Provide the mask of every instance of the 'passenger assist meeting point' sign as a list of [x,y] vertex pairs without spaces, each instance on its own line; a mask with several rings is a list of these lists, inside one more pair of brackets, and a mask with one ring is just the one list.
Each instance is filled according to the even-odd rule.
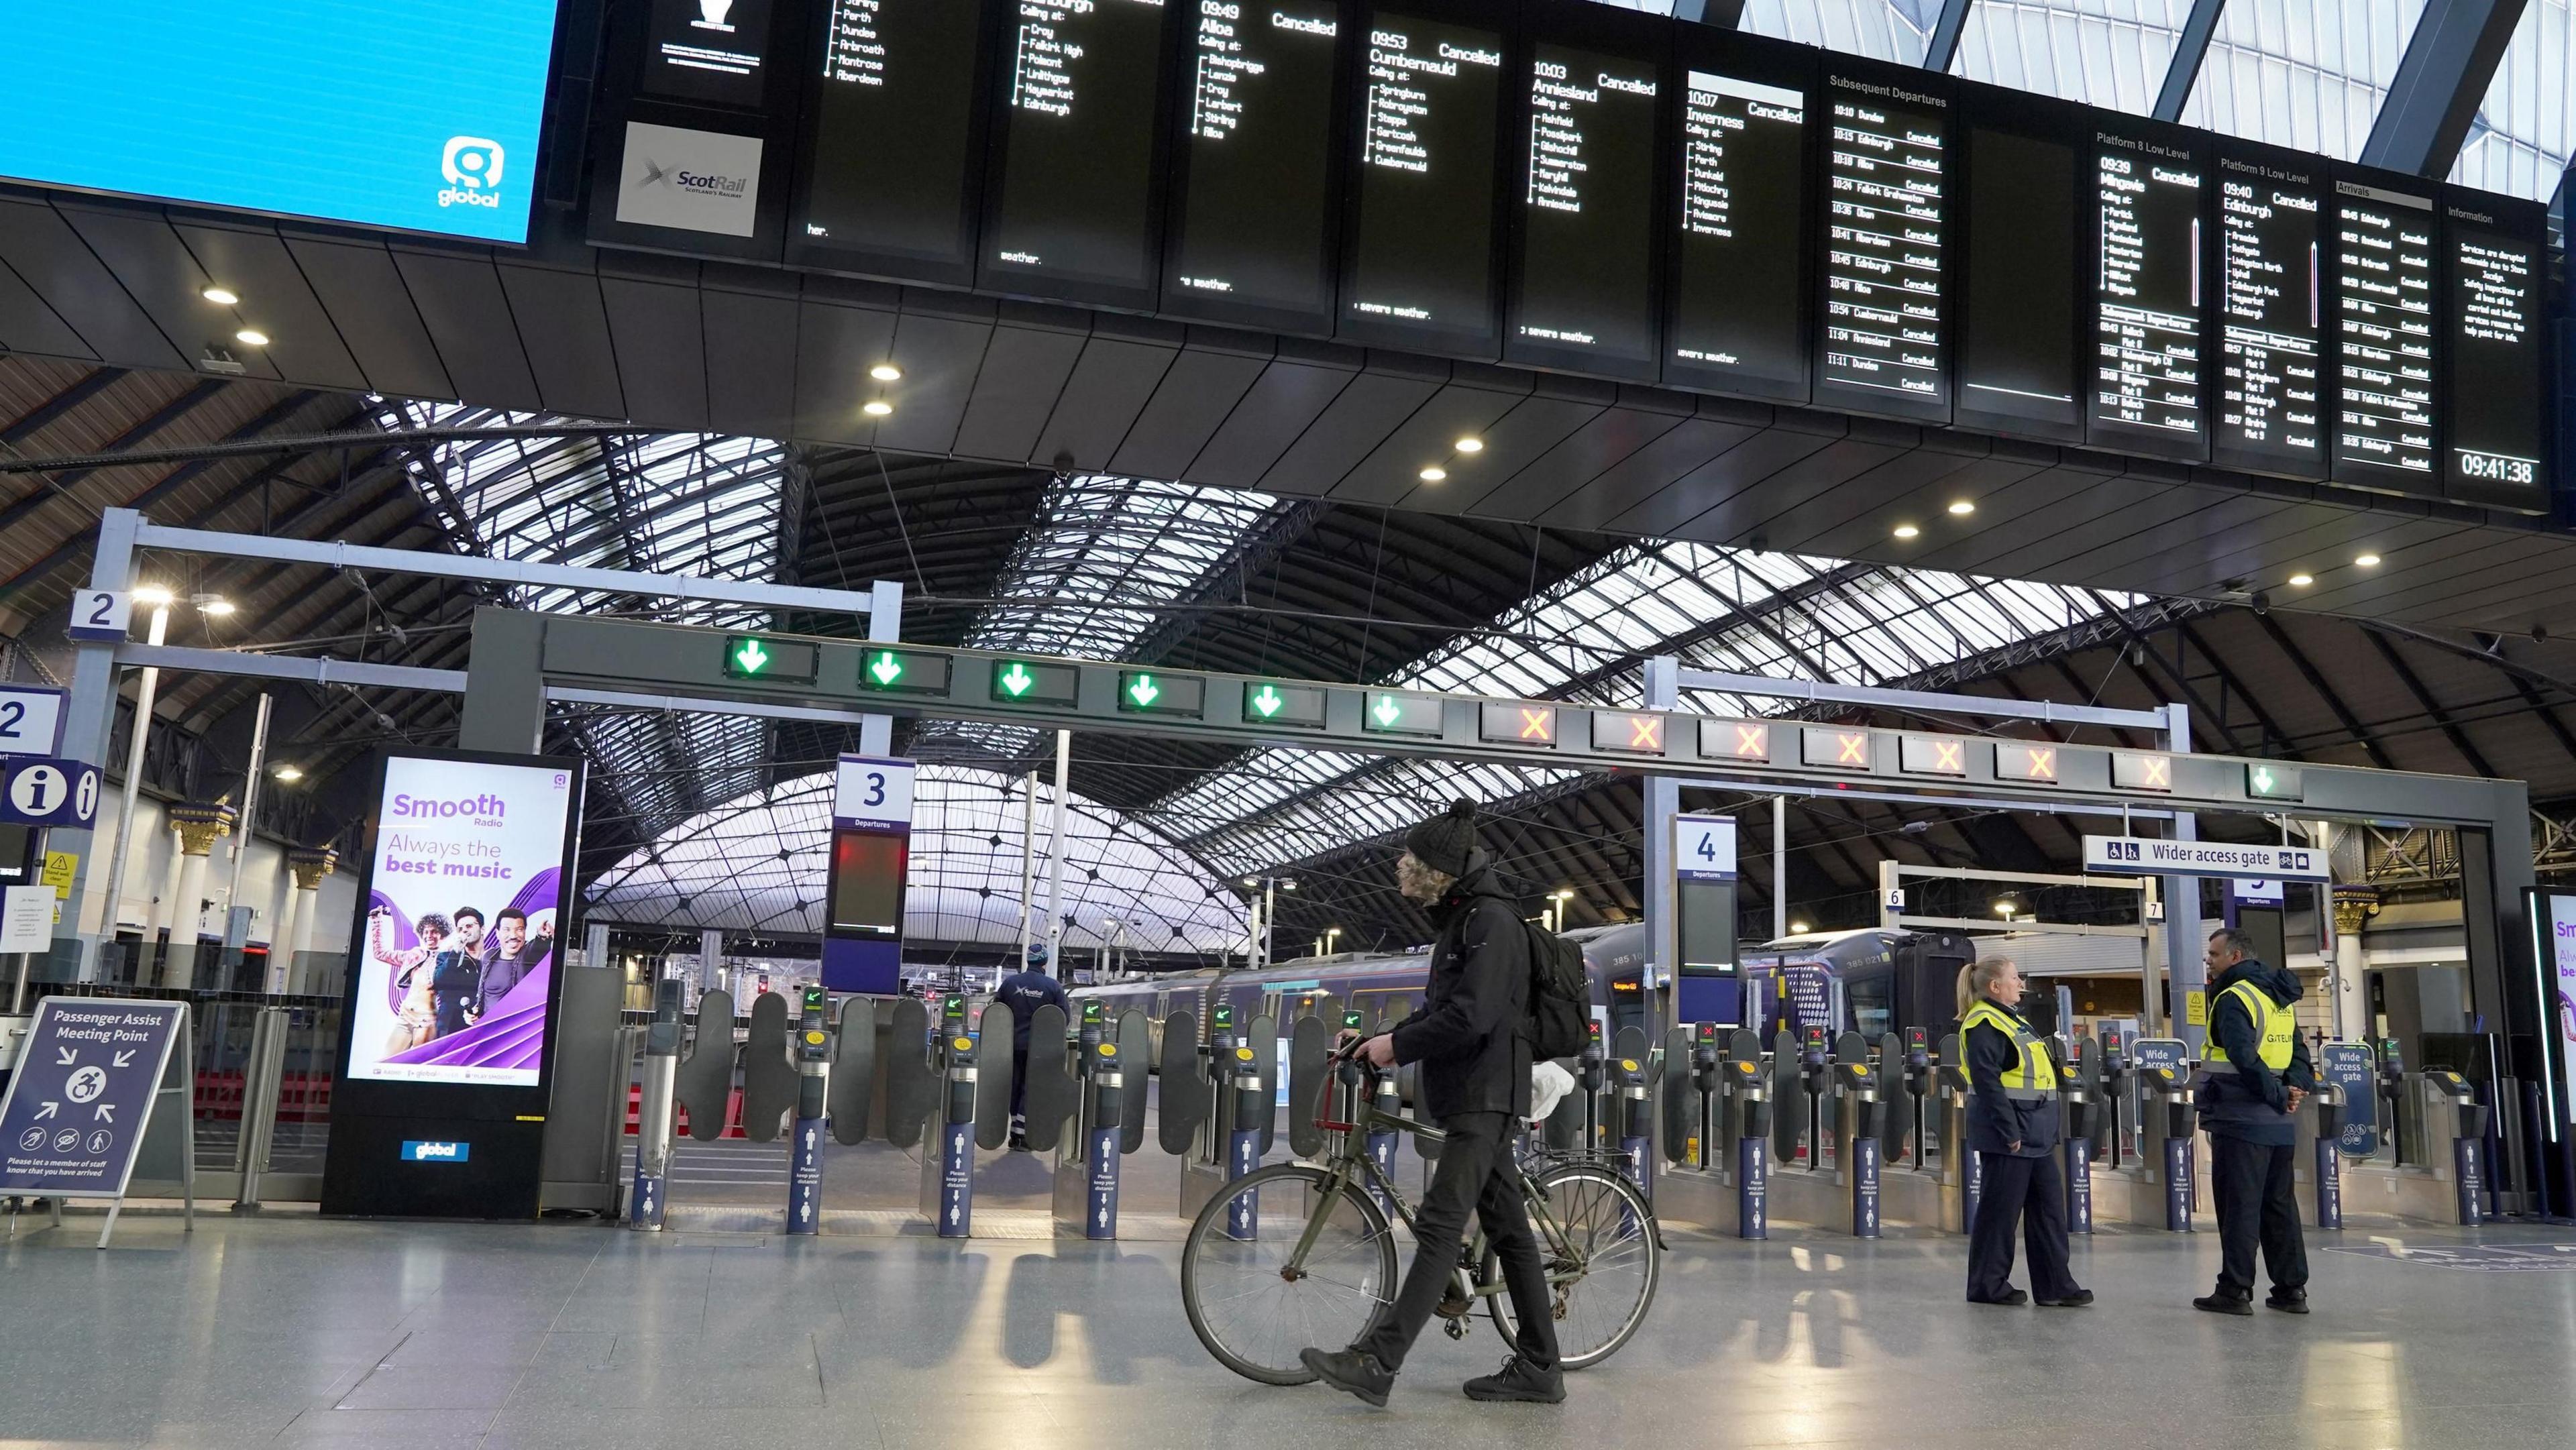
[[2250,845],[2088,835],[2084,837],[2085,870],[2100,872],[2208,876],[2324,882],[2329,876],[2326,851],[2312,848],[2275,845]]
[[163,1001],[52,997],[41,1001],[18,1068],[0,1105],[0,1192],[121,1197],[130,1175],[171,1050],[187,1020],[185,1004]]

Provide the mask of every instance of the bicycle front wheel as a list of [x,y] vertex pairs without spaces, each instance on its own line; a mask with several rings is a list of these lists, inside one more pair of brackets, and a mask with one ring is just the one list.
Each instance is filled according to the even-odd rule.
[[[1399,1261],[1388,1220],[1357,1183],[1334,1184],[1328,1172],[1304,1164],[1265,1167],[1228,1185],[1203,1206],[1189,1230],[1182,1253],[1181,1284],[1186,1316],[1198,1339],[1220,1363],[1249,1378],[1270,1385],[1298,1385],[1316,1378],[1297,1357],[1301,1348],[1341,1349],[1366,1331],[1397,1290]],[[1318,1226],[1311,1246],[1294,1264],[1296,1246],[1310,1222]]]
[[[1581,1369],[1606,1359],[1629,1340],[1646,1317],[1659,1280],[1661,1247],[1651,1209],[1639,1189],[1613,1167],[1575,1162],[1543,1170],[1532,1178],[1555,1224],[1534,1221],[1542,1263],[1551,1280],[1551,1299],[1562,1369]],[[1517,1321],[1509,1293],[1497,1293],[1487,1299],[1491,1319],[1508,1344],[1517,1341]],[[1499,1257],[1488,1247],[1482,1268],[1486,1284],[1500,1281]]]

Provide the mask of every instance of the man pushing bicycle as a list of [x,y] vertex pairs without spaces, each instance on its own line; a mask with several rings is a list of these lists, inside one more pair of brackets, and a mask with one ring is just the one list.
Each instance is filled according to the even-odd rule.
[[1379,1069],[1418,1062],[1420,1108],[1447,1133],[1414,1227],[1417,1250],[1397,1296],[1371,1327],[1345,1349],[1306,1348],[1300,1361],[1326,1382],[1382,1407],[1404,1358],[1452,1283],[1471,1206],[1501,1264],[1517,1323],[1515,1351],[1496,1374],[1469,1380],[1463,1388],[1470,1399],[1560,1403],[1564,1394],[1547,1275],[1507,1155],[1509,1138],[1530,1107],[1532,1054],[1528,1033],[1532,966],[1527,930],[1514,903],[1504,893],[1478,840],[1472,802],[1461,801],[1410,831],[1396,871],[1399,891],[1425,908],[1437,927],[1424,1005],[1389,1031],[1360,1043],[1353,1055]]

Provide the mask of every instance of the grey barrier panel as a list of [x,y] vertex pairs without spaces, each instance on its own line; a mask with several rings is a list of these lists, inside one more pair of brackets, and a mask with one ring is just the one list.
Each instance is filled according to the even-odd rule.
[[1164,1152],[1185,1157],[1193,1151],[1197,1129],[1208,1119],[1212,1101],[1211,1085],[1200,1069],[1197,1055],[1199,1030],[1197,1014],[1186,1008],[1172,1010],[1164,1020],[1159,1077],[1159,1109],[1158,1142]]
[[1129,1008],[1117,1018],[1117,1059],[1121,1073],[1120,1104],[1121,1127],[1120,1152],[1134,1154],[1144,1143],[1146,1119],[1152,1090],[1151,1063],[1152,1030],[1149,1015],[1140,1008]]
[[842,1003],[827,1094],[827,1106],[833,1138],[844,1145],[856,1145],[866,1138],[875,1086],[878,1026],[874,999],[851,996]]
[[1307,1158],[1323,1150],[1325,1134],[1314,1122],[1328,1072],[1325,1065],[1336,1030],[1321,1017],[1309,1015],[1294,1022],[1290,1035],[1290,1081],[1288,1111],[1288,1134],[1291,1153]]
[[715,1141],[725,1129],[737,1050],[733,1037],[733,1004],[729,993],[711,989],[700,996],[697,1012],[697,1026],[688,1056],[680,1063],[675,1076],[675,1096],[689,1114],[689,1136],[696,1141]]
[[[1620,1061],[1636,1061],[1640,1075],[1651,1085],[1651,1061],[1646,1033],[1641,1026],[1628,1026],[1614,1034],[1611,1041],[1612,1068],[1616,1069]],[[1614,1071],[1611,1075],[1613,1088],[1610,1119],[1614,1135],[1628,1136],[1651,1130],[1651,1124],[1631,1123],[1628,1118],[1629,1102],[1617,1089],[1616,1084],[1620,1075]]]
[[[1882,1143],[1882,1164],[1901,1156],[1905,1134],[1910,1131],[1912,1116],[1903,1067],[1905,1047],[1899,1034],[1892,1032],[1883,1035],[1879,1045],[1875,1076],[1879,1100],[1876,1128]],[[1901,1114],[1896,1110],[1902,1102],[1908,1109]]]
[[1773,1168],[1784,1169],[1795,1161],[1798,1144],[1808,1125],[1807,1101],[1799,1067],[1799,1049],[1796,1035],[1784,1027],[1774,1041],[1772,1100],[1773,1108]]
[[1064,1010],[1052,1003],[1041,1003],[1032,1014],[1024,1093],[1025,1136],[1028,1147],[1035,1152],[1053,1151],[1061,1140],[1065,1125],[1078,1110],[1077,1089],[1066,1034],[1067,1019]]
[[[1431,1122],[1422,1106],[1419,1094],[1420,1082],[1419,1063],[1400,1065],[1396,1070],[1399,1096],[1407,1114],[1422,1122]],[[1417,1153],[1428,1160],[1436,1160],[1442,1145],[1440,1139],[1418,1132],[1412,1135]]]
[[1659,1085],[1662,1149],[1666,1162],[1679,1164],[1688,1158],[1688,1141],[1697,1127],[1693,1100],[1694,1086],[1691,1068],[1692,1042],[1690,1028],[1677,1026],[1668,1031]]
[[796,1067],[788,1058],[789,1010],[784,995],[765,991],[754,998],[744,1050],[743,1077],[743,1126],[746,1136],[754,1142],[771,1142],[782,1134],[785,1116],[795,1107],[798,1083]]
[[[1832,1061],[1837,1064],[1849,1062],[1867,1065],[1869,1060],[1869,1045],[1865,1036],[1855,1030],[1843,1032],[1834,1037],[1831,1044]],[[1822,1130],[1834,1147],[1834,1159],[1839,1168],[1847,1162],[1844,1150],[1847,1146],[1841,1142],[1841,1115],[1838,1110],[1824,1114]],[[1870,1126],[1868,1114],[1858,1114],[1855,1119],[1855,1133],[1866,1134]],[[1862,1085],[1875,1088],[1874,1079],[1865,1076]],[[1830,1080],[1839,1085],[1841,1076],[1838,1070]]]
[[[2087,1035],[2077,1046],[2076,1078],[2084,1093],[2091,1116],[2086,1137],[2093,1142],[2096,1155],[2101,1153],[2102,1128],[2109,1115],[2103,1105],[2101,1048],[2098,1039]],[[2064,1131],[2072,1135],[2076,1126],[2070,1122],[2064,1125]]]
[[975,1030],[977,1078],[972,1099],[976,1118],[974,1137],[977,1147],[990,1151],[1006,1145],[1010,1129],[1010,1107],[1015,1069],[1014,1054],[1015,1017],[1009,1005],[996,1000],[986,1006]]
[[1275,1017],[1265,1014],[1253,1017],[1246,1030],[1245,1044],[1253,1048],[1262,1105],[1258,1121],[1260,1154],[1266,1157],[1273,1147],[1277,1130],[1278,1044],[1281,1035],[1279,1022]]
[[922,1140],[924,1124],[941,1085],[928,1057],[929,1009],[918,997],[906,997],[896,1001],[880,1052],[885,1074],[885,1138],[895,1148],[909,1150]]

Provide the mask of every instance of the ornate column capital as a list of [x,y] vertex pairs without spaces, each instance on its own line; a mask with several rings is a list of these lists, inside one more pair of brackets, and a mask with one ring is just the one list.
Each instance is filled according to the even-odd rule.
[[293,875],[298,889],[317,891],[323,879],[333,874],[336,866],[336,848],[292,848],[286,854],[286,865]]
[[238,815],[227,802],[178,802],[168,807],[166,820],[179,833],[183,852],[188,856],[203,857],[210,855],[214,842],[230,835]]
[[2332,887],[2331,904],[2335,931],[2339,936],[2359,934],[2367,922],[2378,914],[2381,908],[2378,890],[2372,886],[2339,884]]

